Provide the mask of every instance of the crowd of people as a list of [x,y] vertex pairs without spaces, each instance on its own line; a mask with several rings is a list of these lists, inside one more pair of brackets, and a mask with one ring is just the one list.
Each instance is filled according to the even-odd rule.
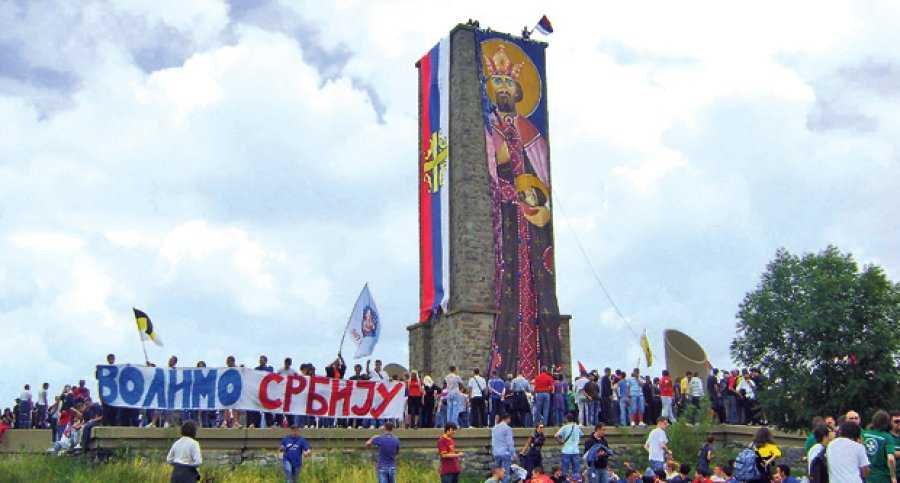
[[[355,365],[351,374],[340,355],[322,370],[311,363],[302,363],[295,370],[292,358],[285,358],[281,367],[272,367],[266,355],[261,355],[253,369],[287,375],[323,375],[333,378],[357,380],[399,381],[405,384],[407,403],[404,419],[393,421],[399,428],[442,427],[448,422],[463,427],[492,427],[500,414],[510,414],[512,427],[532,427],[538,422],[551,426],[564,425],[567,414],[575,414],[579,424],[589,426],[600,423],[610,426],[644,426],[663,416],[673,421],[706,400],[719,422],[734,424],[760,424],[765,421],[756,404],[756,394],[765,381],[757,369],[724,371],[713,369],[707,374],[687,373],[678,378],[664,370],[657,378],[642,374],[635,368],[629,375],[623,370],[583,371],[573,381],[567,378],[560,367],[544,368],[533,378],[510,374],[503,377],[493,372],[485,377],[476,367],[464,375],[451,366],[443,376],[436,379],[430,374],[421,375],[415,370],[402,374],[388,375],[380,360]],[[57,441],[95,419],[83,417],[101,409],[103,425],[161,427],[174,425],[185,419],[192,419],[201,427],[287,427],[293,424],[303,427],[376,427],[383,421],[351,420],[247,411],[160,411],[109,407],[90,397],[90,391],[82,380],[76,385],[67,386],[50,402],[49,384],[44,383],[34,398],[28,384],[13,407],[4,411],[3,418],[8,426],[16,428],[51,428]],[[225,367],[239,367],[233,355],[225,359]],[[174,355],[168,359],[167,367],[177,367],[179,360]],[[116,364],[115,355],[109,354],[105,363]],[[198,361],[195,367],[206,367],[205,361]]]
[[[298,440],[300,427],[379,427],[386,433],[366,443],[378,449],[380,481],[392,481],[396,470],[388,453],[399,451],[399,442],[392,433],[394,427],[439,427],[445,430],[438,443],[442,481],[454,481],[462,454],[455,449],[454,432],[461,427],[490,427],[495,466],[490,481],[583,481],[643,480],[705,483],[725,481],[791,481],[790,469],[776,464],[781,455],[767,428],[760,427],[750,455],[740,454],[730,465],[712,466],[712,438],[698,452],[698,462],[692,477],[689,464],[674,462],[667,448],[666,427],[680,417],[698,413],[689,409],[707,404],[719,422],[737,424],[763,424],[765,419],[756,406],[756,394],[766,383],[758,370],[711,371],[704,375],[689,372],[677,378],[664,370],[659,377],[643,376],[637,368],[628,375],[623,370],[584,371],[570,383],[560,368],[543,368],[530,381],[521,374],[502,378],[493,372],[486,379],[476,367],[465,378],[452,366],[440,380],[413,372],[389,375],[379,360],[355,365],[350,375],[340,355],[323,370],[326,377],[403,382],[408,402],[403,420],[346,419],[232,410],[166,411],[111,407],[93,398],[84,380],[66,386],[52,400],[49,384],[43,383],[34,395],[30,385],[25,385],[13,408],[5,409],[0,420],[0,436],[6,428],[45,428],[53,430],[53,452],[75,452],[87,447],[92,428],[98,425],[159,427],[180,426],[188,439],[197,427],[291,427],[294,441],[283,442],[288,479],[299,471],[303,454],[309,451],[308,442]],[[865,476],[865,468],[872,469],[865,482],[896,483],[894,454],[900,426],[899,413],[876,412],[869,429],[862,432],[858,413],[851,411],[840,418],[816,418],[807,444],[810,480],[823,482],[826,475],[838,476],[830,481],[859,481],[848,477],[854,464]],[[646,475],[625,465],[615,473],[606,465],[614,454],[605,439],[606,426],[644,426],[651,422],[657,425],[647,439],[649,470]],[[186,440],[170,452],[171,461],[181,475],[200,464],[199,450]],[[562,445],[560,468],[543,469],[544,425],[560,427],[553,435]],[[312,375],[321,374],[312,363],[302,363],[295,371],[291,358],[286,358],[280,368],[273,368],[264,354],[253,369],[287,375],[295,374]],[[534,427],[534,432],[521,450],[514,446],[511,427]],[[225,367],[239,367],[233,355],[225,359]],[[178,367],[178,357],[171,356],[167,367]],[[109,354],[105,363],[116,364],[115,355]],[[583,436],[582,427],[595,428]],[[207,367],[202,360],[195,367]]]
[[[492,469],[486,483],[563,483],[576,482],[605,483],[623,481],[629,483],[799,483],[789,466],[781,462],[783,454],[768,427],[759,427],[750,445],[724,464],[713,464],[714,438],[710,435],[696,453],[696,465],[675,460],[669,448],[669,419],[660,415],[654,429],[650,431],[643,446],[647,453],[646,465],[625,461],[614,461],[618,457],[606,438],[604,423],[596,423],[586,436],[572,414],[567,415],[565,423],[551,436],[560,443],[560,464],[547,470],[543,464],[545,436],[543,424],[539,422],[521,450],[515,446],[511,425],[512,416],[504,412],[491,430]],[[811,483],[896,483],[896,458],[900,456],[900,412],[877,411],[864,432],[857,412],[850,411],[836,421],[832,418],[816,418],[807,443],[807,479]],[[181,426],[182,438],[174,443],[166,460],[173,465],[172,482],[197,481],[202,455],[196,436],[196,425],[189,420]],[[395,483],[397,475],[397,460],[402,443],[394,433],[393,421],[383,423],[380,433],[368,439],[364,446],[376,449],[375,467],[378,483]],[[464,453],[456,448],[457,424],[447,423],[437,442],[440,483],[457,483],[462,472]],[[286,482],[297,482],[302,471],[303,458],[310,454],[311,446],[300,434],[300,428],[292,424],[290,434],[283,438],[280,445]]]

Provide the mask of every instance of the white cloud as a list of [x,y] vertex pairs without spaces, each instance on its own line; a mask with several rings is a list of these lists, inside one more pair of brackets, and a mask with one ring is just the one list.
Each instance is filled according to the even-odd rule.
[[[900,11],[892,2],[763,3],[740,9],[711,2],[691,5],[577,5],[522,2],[515,8],[476,1],[428,5],[428,21],[421,20],[422,5],[409,2],[276,2],[264,7],[292,21],[277,25],[233,23],[224,2],[204,1],[167,9],[145,1],[16,7],[0,5],[0,50],[10,44],[24,61],[23,72],[0,72],[0,233],[0,319],[11,336],[0,342],[7,354],[26,346],[32,356],[3,365],[34,384],[52,369],[54,386],[90,375],[91,363],[111,351],[133,360],[141,357],[129,311],[133,304],[149,310],[168,346],[150,355],[219,361],[230,352],[247,361],[262,351],[321,363],[332,356],[344,319],[362,283],[371,282],[387,324],[379,356],[404,362],[407,324],[415,318],[417,271],[415,202],[416,60],[456,23],[472,17],[497,30],[516,31],[546,12],[558,30],[549,40],[548,72],[555,197],[562,207],[555,215],[560,309],[574,315],[574,358],[602,365],[629,367],[640,353],[633,336],[612,313],[571,233],[576,230],[595,269],[636,330],[647,329],[661,358],[661,329],[676,326],[697,337],[717,364],[727,361],[735,308],[778,246],[813,252],[831,242],[900,274],[896,231],[882,229],[898,201],[896,190],[900,92],[891,89]],[[19,78],[29,69],[52,69],[62,89]],[[322,52],[347,54],[325,68],[315,62]],[[385,110],[378,114],[362,84],[375,91]],[[0,382],[0,394],[11,394],[18,381]],[[318,334],[314,342],[295,334]]]

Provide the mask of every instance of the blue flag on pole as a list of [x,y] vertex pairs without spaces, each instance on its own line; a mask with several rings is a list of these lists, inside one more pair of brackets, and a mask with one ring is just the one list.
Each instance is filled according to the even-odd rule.
[[380,316],[373,298],[366,283],[356,302],[347,327],[347,333],[357,346],[354,357],[356,359],[366,357],[371,355],[378,341],[381,330],[381,325]]

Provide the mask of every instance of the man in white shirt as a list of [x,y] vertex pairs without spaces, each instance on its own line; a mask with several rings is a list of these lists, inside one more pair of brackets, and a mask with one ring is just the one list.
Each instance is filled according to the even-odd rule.
[[49,383],[44,382],[38,393],[37,401],[35,405],[37,412],[37,420],[34,427],[43,429],[47,420],[48,400],[48,395]]
[[573,391],[575,395],[575,400],[578,410],[579,425],[588,425],[588,410],[589,402],[584,390],[585,387],[588,381],[587,375],[583,373],[574,381],[573,387]]
[[812,464],[814,459],[827,448],[834,436],[834,431],[822,423],[814,428],[813,433],[815,444],[811,446],[807,453],[807,473],[812,474]]
[[192,421],[186,421],[181,426],[181,433],[182,437],[175,442],[170,449],[166,459],[167,463],[173,466],[172,481],[191,481],[192,477],[195,481],[201,479],[197,469],[202,463],[202,454],[199,444],[196,440],[196,424]]
[[370,369],[369,361],[367,361],[366,369],[370,380],[385,382],[389,381],[390,379],[389,375],[384,371],[382,369],[382,360],[376,360],[374,370]]
[[698,373],[694,373],[692,377],[689,382],[689,386],[691,399],[692,403],[698,408],[700,401],[704,394],[704,385],[702,380],[698,375]]
[[648,438],[644,446],[644,448],[648,451],[650,467],[656,472],[665,471],[665,465],[668,439],[665,431],[669,425],[668,419],[664,417],[659,417],[657,423],[657,427],[649,433]]
[[470,402],[471,413],[470,417],[471,425],[475,427],[481,427],[485,425],[486,414],[485,407],[485,400],[484,396],[486,391],[486,382],[484,378],[480,376],[480,370],[477,368],[473,368],[473,376],[469,379],[468,383]]
[[26,384],[24,387],[23,391],[20,395],[19,399],[22,401],[26,401],[31,402],[32,400],[32,394],[30,390],[30,385]]
[[865,448],[860,442],[861,429],[857,423],[846,421],[840,425],[838,437],[827,446],[826,457],[830,483],[861,483],[869,472],[869,462]]

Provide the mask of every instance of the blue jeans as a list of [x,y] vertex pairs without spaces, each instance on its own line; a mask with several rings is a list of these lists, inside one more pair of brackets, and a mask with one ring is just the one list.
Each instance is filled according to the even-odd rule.
[[459,415],[461,411],[461,406],[460,401],[457,395],[451,394],[446,398],[447,406],[447,414],[446,419],[447,423],[451,423],[455,424],[459,427]]
[[729,395],[724,398],[725,403],[726,419],[728,424],[737,424],[738,420],[737,402],[734,396]]
[[283,461],[283,470],[285,475],[285,479],[286,483],[297,483],[301,480],[299,480],[300,473],[302,466],[298,466],[294,467],[291,462],[287,461]]
[[508,483],[510,480],[511,464],[512,456],[507,456],[493,455],[494,467],[502,466],[505,470],[505,474],[503,479],[503,483]]
[[537,421],[540,416],[540,421],[544,424],[549,426],[550,403],[551,397],[550,393],[543,392],[539,393],[536,393],[534,399],[534,411],[535,421]]
[[553,401],[551,411],[552,409],[552,424],[556,426],[561,426],[565,424],[566,404],[564,400],[557,399]]
[[597,424],[598,420],[599,406],[599,400],[591,400],[589,403],[589,425],[593,426]]
[[575,481],[580,481],[580,474],[581,454],[567,454],[563,453],[561,456],[561,468],[564,475],[571,476],[577,480]]
[[588,471],[588,479],[589,483],[609,483],[609,474],[607,469],[590,468]]
[[[630,399],[629,410],[630,415],[632,419],[640,419],[644,410],[644,399],[643,395],[636,396],[632,395]],[[636,423],[641,421],[634,420]]]
[[620,398],[618,402],[619,406],[620,426],[624,426],[628,425],[628,400]]
[[396,467],[378,467],[377,470],[377,479],[378,483],[395,483],[396,479]]
[[498,397],[493,397],[493,395],[490,399],[490,403],[488,419],[488,426],[493,427],[496,423],[496,419],[503,411],[502,400]]
[[651,469],[655,472],[665,471],[665,462],[661,461],[649,460],[649,465]]

